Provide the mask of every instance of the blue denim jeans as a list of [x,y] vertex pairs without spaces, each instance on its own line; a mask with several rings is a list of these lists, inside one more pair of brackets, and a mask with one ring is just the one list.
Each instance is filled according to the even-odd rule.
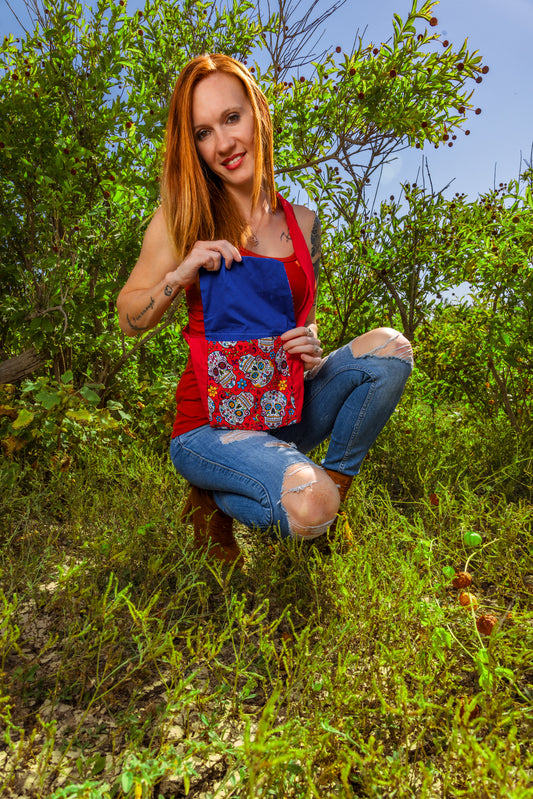
[[249,527],[272,531],[284,537],[291,536],[287,514],[281,502],[284,474],[290,466],[301,465],[309,460],[305,455],[325,440],[331,439],[321,466],[348,475],[357,475],[367,453],[397,405],[412,368],[412,356],[378,356],[374,351],[355,358],[348,343],[325,358],[320,364],[306,374],[303,413],[299,423],[268,432],[214,428],[204,425],[173,438],[169,449],[175,469],[192,484],[212,491],[216,503],[221,510]]

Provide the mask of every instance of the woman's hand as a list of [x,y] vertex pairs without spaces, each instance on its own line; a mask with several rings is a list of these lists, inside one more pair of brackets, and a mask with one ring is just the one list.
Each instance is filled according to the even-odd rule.
[[117,299],[120,327],[126,335],[138,335],[154,327],[159,321],[179,291],[195,282],[199,270],[202,266],[211,271],[219,271],[223,257],[228,270],[234,262],[242,260],[239,251],[229,242],[225,240],[207,242],[197,241],[184,259],[178,264],[169,237],[162,210],[158,208],[146,231],[138,261]]
[[281,337],[285,352],[293,354],[300,354],[302,360],[304,365],[304,370],[307,371],[320,363],[323,352],[320,341],[317,336],[317,329],[316,324],[312,323],[305,327],[298,327],[285,332]]
[[173,271],[166,274],[166,279],[169,284],[184,287],[194,283],[199,270],[202,266],[209,271],[219,271],[223,257],[226,268],[230,269],[234,261],[242,261],[241,256],[237,248],[225,239],[217,241],[197,241],[178,267]]

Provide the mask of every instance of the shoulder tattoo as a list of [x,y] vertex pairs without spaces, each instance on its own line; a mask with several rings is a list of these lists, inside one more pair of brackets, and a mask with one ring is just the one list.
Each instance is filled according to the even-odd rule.
[[316,214],[311,233],[311,260],[312,260],[315,277],[318,283],[318,278],[321,260],[321,227],[318,214]]

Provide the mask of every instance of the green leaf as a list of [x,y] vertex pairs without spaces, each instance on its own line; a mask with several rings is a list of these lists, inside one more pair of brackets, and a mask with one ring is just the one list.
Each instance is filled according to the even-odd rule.
[[57,393],[52,393],[42,390],[34,398],[39,402],[48,410],[50,410],[56,406],[60,404],[61,399]]
[[94,404],[99,403],[100,399],[99,395],[92,389],[87,386],[80,387],[80,393],[89,403]]
[[101,773],[105,768],[105,762],[106,764],[105,758],[102,754],[98,754],[93,761],[92,772],[93,775],[97,775]]
[[82,409],[75,410],[69,410],[66,412],[66,416],[71,419],[75,421],[93,421],[93,414],[87,409]]
[[121,783],[122,789],[125,794],[129,793],[133,786],[134,780],[134,775],[128,771],[123,773],[121,776]]
[[453,578],[456,572],[456,571],[453,567],[449,566],[446,566],[441,569],[443,573],[446,578],[451,579]]
[[432,642],[435,646],[440,647],[444,647],[448,648],[451,647],[453,640],[451,633],[447,629],[437,625],[433,631],[432,636]]
[[13,429],[21,429],[29,425],[33,420],[36,414],[26,409],[21,409],[18,414],[16,419],[13,421],[12,425]]

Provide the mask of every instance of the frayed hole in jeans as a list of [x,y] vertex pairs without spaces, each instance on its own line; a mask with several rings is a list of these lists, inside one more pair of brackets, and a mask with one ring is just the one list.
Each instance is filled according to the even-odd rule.
[[234,443],[240,441],[245,440],[252,437],[265,436],[268,434],[263,431],[245,430],[232,430],[225,433],[220,436],[220,440],[222,444],[227,444]]
[[[371,356],[397,358],[414,366],[414,360],[412,347],[410,342],[399,333],[389,337],[386,341],[370,350],[360,354],[354,355],[355,358],[365,358]],[[393,347],[389,346],[399,338],[402,339]],[[384,351],[388,348],[387,352]]]

